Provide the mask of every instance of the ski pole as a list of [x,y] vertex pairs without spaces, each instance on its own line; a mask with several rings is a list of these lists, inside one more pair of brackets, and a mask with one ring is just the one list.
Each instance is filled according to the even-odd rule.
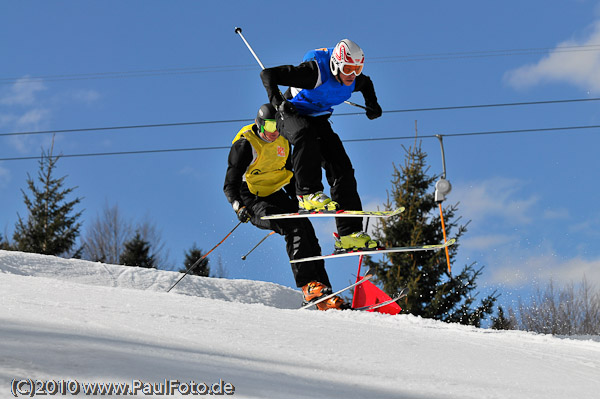
[[253,252],[256,248],[270,236],[276,232],[274,231],[272,231],[269,233],[258,242],[250,251],[241,257],[242,260],[245,260],[249,254]]
[[237,224],[226,236],[209,251],[196,261],[192,266],[187,269],[183,276],[176,281],[176,283],[171,286],[167,291],[167,293],[171,291],[183,278],[197,266],[199,265],[201,261],[207,257],[210,253],[220,245],[239,227],[242,222],[241,221],[237,223]]
[[265,69],[264,65],[262,63],[255,52],[254,51],[243,35],[242,33],[242,29],[238,27],[235,28],[235,33],[240,35],[240,36],[248,48],[249,50],[255,58],[256,60],[263,70]]
[[[265,68],[263,64],[248,42],[245,38],[242,33],[242,29],[239,27],[235,27],[235,33],[240,35],[240,36],[246,45],[249,50],[252,54],[262,69],[264,70]],[[348,101],[343,101],[347,104],[360,108],[367,110],[368,108],[364,106]]]
[[356,103],[348,101],[343,101],[347,104],[366,110],[371,109],[365,106],[360,105]]

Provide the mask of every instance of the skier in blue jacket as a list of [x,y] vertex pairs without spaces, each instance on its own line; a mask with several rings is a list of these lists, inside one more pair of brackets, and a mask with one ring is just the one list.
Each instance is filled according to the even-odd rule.
[[[367,117],[372,120],[382,115],[371,79],[362,73],[364,62],[364,53],[358,45],[349,39],[344,39],[333,48],[326,48],[309,51],[298,66],[286,65],[264,69],[260,74],[270,102],[277,110],[277,129],[293,145],[292,162],[296,183],[296,193],[300,208],[308,210],[362,210],[362,205],[358,192],[352,164],[339,137],[332,129],[329,119],[334,107],[349,99],[354,91],[360,91],[364,97]],[[362,231],[362,218],[336,218],[337,234],[335,246],[341,249],[374,248],[379,244]],[[325,171],[330,188],[331,199],[323,193],[321,166]],[[279,85],[290,86],[283,96],[279,90]]]

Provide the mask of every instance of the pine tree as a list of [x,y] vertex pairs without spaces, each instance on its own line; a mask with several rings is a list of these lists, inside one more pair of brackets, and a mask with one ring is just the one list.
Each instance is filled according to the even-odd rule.
[[497,330],[512,330],[516,328],[515,323],[510,316],[506,317],[503,309],[500,305],[498,308],[498,313],[497,317],[492,318],[492,323],[491,328]]
[[[29,215],[25,221],[19,214],[18,219],[13,237],[15,250],[52,255],[63,255],[68,253],[73,249],[80,232],[81,224],[78,220],[83,212],[74,213],[75,206],[81,202],[80,197],[70,201],[66,200],[67,196],[73,192],[75,188],[63,188],[65,177],[57,178],[53,176],[59,156],[53,157],[51,149],[48,153],[42,152],[42,156],[39,162],[38,180],[42,187],[37,188],[34,181],[28,173],[27,184],[32,195],[31,199],[22,189],[24,200]],[[71,256],[77,257],[78,250],[76,254]]]
[[4,238],[1,233],[0,236],[0,250],[11,250],[10,245],[6,240],[5,242]]
[[[474,264],[466,266],[457,276],[448,274],[445,254],[443,250],[391,254],[377,263],[368,258],[365,263],[375,271],[377,281],[388,294],[392,294],[407,286],[411,290],[402,306],[409,314],[451,322],[480,326],[481,320],[493,312],[493,306],[497,298],[494,293],[485,299],[475,308],[476,295],[472,294],[477,289],[476,281],[483,269],[474,269]],[[403,205],[407,210],[399,217],[380,220],[375,230],[374,237],[387,246],[408,246],[443,242],[443,234],[438,206],[435,201],[433,186],[438,176],[427,176],[426,153],[422,151],[420,145],[406,149],[405,165],[399,169],[394,165],[392,193],[384,207],[389,210]],[[444,218],[448,236],[457,239],[457,243],[447,249],[452,263],[459,247],[458,240],[466,231],[466,225],[459,226],[454,218],[457,210],[457,204],[444,208]],[[449,235],[454,229],[456,234]]]
[[124,244],[124,252],[122,252],[119,260],[121,265],[132,266],[136,266],[146,268],[155,268],[155,260],[154,256],[150,254],[150,243],[144,240],[138,230],[132,239]]
[[[201,250],[197,248],[196,244],[194,244],[191,249],[185,252],[184,268],[179,270],[180,272],[184,273],[201,258],[204,256]],[[190,274],[200,276],[208,277],[210,275],[210,271],[209,262],[208,258],[204,258],[199,264],[194,267],[195,268],[188,273]]]

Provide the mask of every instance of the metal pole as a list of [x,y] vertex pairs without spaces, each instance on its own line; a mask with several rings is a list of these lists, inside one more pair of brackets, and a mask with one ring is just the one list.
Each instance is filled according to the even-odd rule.
[[182,277],[174,284],[167,290],[167,293],[171,291],[184,277],[198,265],[199,265],[201,261],[207,257],[210,253],[220,245],[239,227],[242,222],[240,221],[226,236],[209,251],[199,259],[188,269],[186,271]]
[[443,139],[442,135],[436,134],[435,136],[437,137],[440,143],[441,149],[442,160],[443,166],[443,173],[442,178],[445,179],[446,177],[446,170],[445,155],[443,143]]

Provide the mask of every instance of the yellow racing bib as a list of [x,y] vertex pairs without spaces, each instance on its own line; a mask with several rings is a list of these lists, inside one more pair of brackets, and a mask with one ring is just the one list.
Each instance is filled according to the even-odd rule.
[[245,173],[244,178],[249,188],[250,192],[261,197],[265,197],[274,193],[289,183],[293,175],[293,173],[285,168],[286,162],[290,152],[289,142],[281,136],[271,143],[264,141],[253,132],[252,125],[247,125],[240,130],[234,139],[232,143],[238,140],[242,137],[246,138],[252,146],[253,154],[253,159]]

